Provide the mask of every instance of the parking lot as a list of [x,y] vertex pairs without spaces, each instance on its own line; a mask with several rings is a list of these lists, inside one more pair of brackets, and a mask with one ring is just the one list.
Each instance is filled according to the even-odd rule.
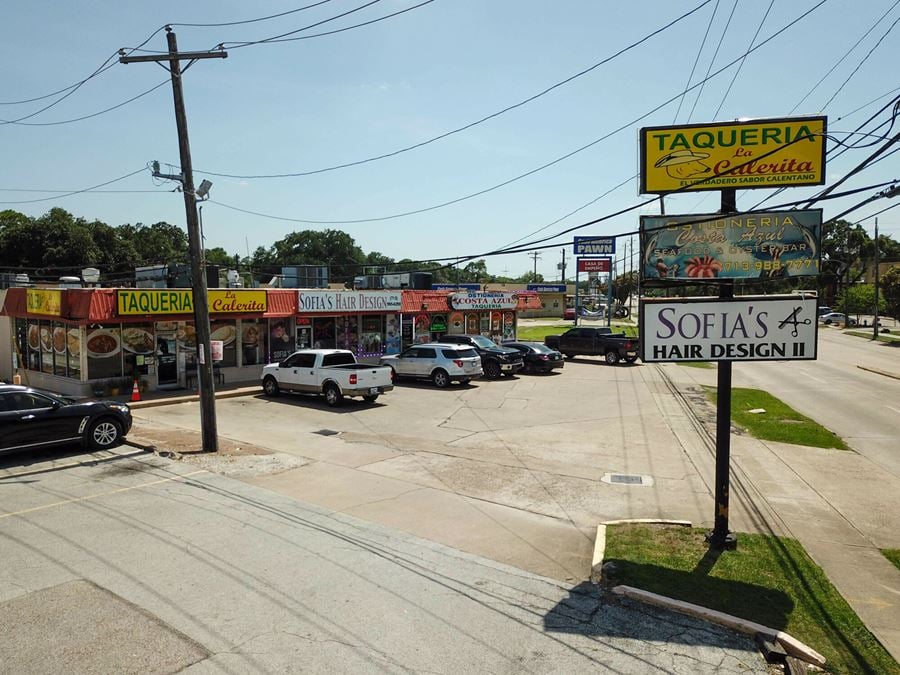
[[[217,401],[218,433],[237,450],[220,457],[193,457],[188,460],[307,502],[400,529],[458,548],[562,580],[584,579],[589,572],[595,529],[603,519],[677,517],[700,522],[709,517],[709,492],[666,421],[671,401],[656,368],[638,364],[610,366],[595,358],[577,358],[558,373],[476,381],[469,385],[438,389],[427,383],[403,382],[372,406],[355,399],[334,410],[318,398],[290,395],[268,398],[260,394]],[[197,402],[136,410],[135,436],[169,431],[167,438],[200,428]],[[261,449],[247,453],[248,444]]]

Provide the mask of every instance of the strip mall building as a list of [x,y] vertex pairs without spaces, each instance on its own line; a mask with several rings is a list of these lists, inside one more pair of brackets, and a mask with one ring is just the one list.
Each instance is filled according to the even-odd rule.
[[[382,354],[397,353],[410,344],[436,340],[448,333],[477,333],[499,340],[516,337],[518,312],[541,306],[536,292],[442,290],[210,289],[208,293],[215,368],[224,381],[256,381],[264,364],[279,361],[297,349],[312,347],[350,349],[363,362],[375,362]],[[11,288],[0,292],[0,379],[10,380],[18,373],[26,384],[76,396],[108,395],[115,388],[127,387],[134,377],[148,390],[186,387],[195,378],[197,353],[191,289],[110,289]]]

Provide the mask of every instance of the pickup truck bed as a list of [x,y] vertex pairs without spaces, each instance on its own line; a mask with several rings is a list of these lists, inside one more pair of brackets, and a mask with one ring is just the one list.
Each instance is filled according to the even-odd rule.
[[623,333],[613,333],[610,328],[575,327],[561,335],[548,335],[544,341],[545,345],[560,352],[570,359],[580,355],[603,356],[607,363],[614,364],[621,362],[632,363],[637,360],[639,352],[639,343],[637,339],[628,337]]

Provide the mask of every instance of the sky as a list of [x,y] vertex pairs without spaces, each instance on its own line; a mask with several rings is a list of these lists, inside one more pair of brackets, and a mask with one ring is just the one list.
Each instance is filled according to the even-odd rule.
[[[572,275],[572,236],[609,235],[636,231],[639,214],[658,214],[659,201],[638,193],[638,134],[640,127],[807,114],[826,114],[833,138],[877,145],[849,150],[827,164],[827,184],[837,181],[879,147],[878,138],[845,135],[900,95],[895,66],[900,60],[900,0],[713,0],[618,2],[603,0],[437,0],[366,26],[303,40],[238,45],[295,31],[363,6],[360,10],[291,36],[307,36],[373,20],[416,5],[423,0],[304,0],[252,3],[231,0],[140,3],[80,0],[12,4],[5,9],[0,48],[0,103],[40,97],[86,78],[120,48],[167,49],[163,25],[171,23],[181,51],[204,51],[224,42],[228,58],[197,61],[183,77],[195,179],[214,183],[202,213],[205,244],[242,256],[298,230],[334,228],[348,232],[364,250],[415,260],[474,255],[545,237],[647,200],[646,207],[544,242],[555,246],[540,252],[536,270],[552,281],[564,249]],[[172,183],[153,178],[147,165],[157,159],[165,172],[178,173],[179,157],[169,74],[155,63],[118,64],[112,66],[48,109],[30,116],[61,96],[0,107],[0,206],[37,217],[54,207],[113,225],[165,221],[185,227],[184,201]],[[421,143],[519,103],[600,62],[698,7],[697,11],[639,45],[531,101],[460,132],[391,157],[313,175],[278,178],[248,177],[313,171],[389,153]],[[839,190],[865,187],[900,178],[900,155],[893,155],[850,178]],[[718,192],[667,196],[666,213],[710,213],[718,210]],[[534,269],[534,259],[520,252],[486,259],[490,273],[516,276]],[[875,189],[821,204],[828,218],[879,191]],[[695,85],[813,8],[809,15],[701,86]],[[873,212],[891,205],[882,199],[847,216],[873,232]],[[900,238],[900,208],[879,216],[880,232]],[[789,188],[766,204],[772,205],[815,195],[822,187]],[[768,190],[740,190],[737,208],[747,210],[772,193]],[[885,123],[873,133],[895,134],[890,107],[863,130]],[[158,89],[114,110],[84,120],[55,124],[113,107],[161,83]],[[283,16],[230,26],[185,26],[245,21],[315,5]],[[137,172],[98,191],[60,196]],[[506,185],[439,208],[431,208],[511,181]],[[627,237],[618,239],[619,258],[628,256]],[[589,144],[593,145],[518,179]]]

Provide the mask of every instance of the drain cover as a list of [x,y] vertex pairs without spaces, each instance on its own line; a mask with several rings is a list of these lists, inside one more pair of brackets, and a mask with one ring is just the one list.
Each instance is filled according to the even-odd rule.
[[605,473],[601,479],[601,481],[612,484],[630,485],[653,486],[653,481],[652,477],[647,475],[631,474]]
[[324,436],[332,436],[337,435],[341,432],[337,431],[328,429],[323,429],[313,432],[313,433]]

